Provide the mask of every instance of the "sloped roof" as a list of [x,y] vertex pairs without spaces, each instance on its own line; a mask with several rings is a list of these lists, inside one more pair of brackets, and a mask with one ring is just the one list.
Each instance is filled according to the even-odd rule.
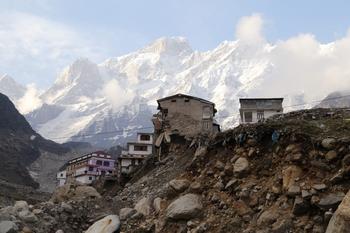
[[204,103],[207,103],[215,106],[215,104],[213,102],[197,97],[183,94],[179,93],[171,96],[170,96],[162,98],[157,100],[158,104],[163,101],[175,98],[183,97],[191,99],[194,99]]

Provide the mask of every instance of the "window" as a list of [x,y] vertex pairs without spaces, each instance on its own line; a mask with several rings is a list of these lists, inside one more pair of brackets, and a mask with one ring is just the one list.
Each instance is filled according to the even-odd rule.
[[147,151],[147,146],[141,145],[134,145],[134,150],[137,151]]
[[93,171],[93,167],[89,167],[89,171]]
[[140,140],[143,141],[149,141],[150,139],[150,135],[140,135]]
[[103,166],[109,166],[110,165],[109,161],[104,161],[103,164]]
[[264,111],[258,111],[257,114],[257,119],[259,120],[263,120],[264,118]]
[[187,97],[184,101],[185,103],[189,103],[190,101]]
[[97,160],[96,163],[96,165],[102,165],[102,161],[101,160]]
[[92,177],[89,177],[89,180],[92,180]]
[[203,119],[207,119],[211,118],[212,114],[211,108],[210,106],[207,106],[203,107]]
[[176,102],[176,99],[172,99],[171,102]]
[[252,112],[244,112],[244,121],[248,123],[251,122],[252,122]]
[[165,118],[168,114],[168,109],[163,109],[162,112],[164,115]]
[[206,131],[210,129],[210,121],[204,121],[203,120],[202,125],[203,130],[207,130]]
[[63,173],[61,173],[60,176],[63,177]]

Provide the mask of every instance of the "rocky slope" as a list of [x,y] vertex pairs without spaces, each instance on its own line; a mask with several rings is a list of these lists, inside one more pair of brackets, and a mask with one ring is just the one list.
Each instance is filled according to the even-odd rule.
[[40,183],[40,189],[47,191],[53,190],[56,183],[55,178],[58,168],[64,164],[68,160],[77,155],[74,152],[77,145],[61,145],[49,140],[44,139],[43,137],[34,131],[26,120],[17,110],[8,97],[0,93],[0,161],[0,180],[21,185],[38,188]]
[[[323,233],[328,228],[327,233],[343,233],[348,232],[349,201],[350,193],[344,198],[349,190],[350,166],[349,144],[350,114],[347,109],[314,109],[277,116],[262,123],[244,126],[220,133],[214,138],[200,138],[195,142],[187,142],[180,138],[167,145],[167,149],[160,162],[150,159],[125,187],[119,190],[112,188],[103,188],[101,198],[94,189],[72,185],[59,189],[54,195],[51,202],[46,202],[34,205],[28,214],[37,218],[32,221],[22,219],[18,213],[12,213],[18,221],[16,226],[20,228],[27,227],[33,230],[48,229],[51,233],[63,227],[65,233],[85,231],[95,220],[111,214],[118,214],[121,221],[121,232],[161,232],[165,233],[184,232],[222,232],[267,233],[302,232]],[[0,210],[0,214],[10,210],[6,208]],[[336,209],[343,200],[342,206]],[[39,219],[50,219],[45,222]]]

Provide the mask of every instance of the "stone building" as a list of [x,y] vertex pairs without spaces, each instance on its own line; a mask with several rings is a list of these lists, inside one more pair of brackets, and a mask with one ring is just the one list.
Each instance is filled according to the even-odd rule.
[[283,98],[240,98],[240,124],[255,123],[261,121],[267,118],[276,114],[279,114],[283,113],[283,109],[282,105],[283,101]]
[[181,94],[175,94],[177,95],[170,96],[157,100],[159,112],[153,116],[152,121],[153,122],[156,135],[160,135],[163,131],[169,134],[176,134],[190,138],[200,134],[210,134],[220,130],[219,125],[215,123],[214,118],[216,111],[215,104],[207,100],[192,96]]

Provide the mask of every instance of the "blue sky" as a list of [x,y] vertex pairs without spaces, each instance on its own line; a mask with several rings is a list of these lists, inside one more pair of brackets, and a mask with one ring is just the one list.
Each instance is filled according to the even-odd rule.
[[240,18],[257,13],[263,17],[264,21],[263,33],[266,39],[273,43],[280,40],[284,40],[302,33],[309,33],[315,35],[316,39],[323,43],[328,43],[345,36],[350,26],[350,1],[321,1],[311,0],[307,1],[295,0],[291,1],[265,0],[256,1],[246,0],[237,1],[231,0],[143,0],[108,1],[76,0],[29,0],[25,1],[13,0],[1,0],[0,5],[0,69],[0,74],[7,73],[23,84],[36,83],[39,87],[44,88],[50,85],[61,70],[79,57],[87,57],[96,62],[101,62],[108,57],[122,55],[140,48],[158,38],[165,36],[185,36],[193,48],[197,50],[207,50],[215,48],[222,40],[235,40],[235,26]]

